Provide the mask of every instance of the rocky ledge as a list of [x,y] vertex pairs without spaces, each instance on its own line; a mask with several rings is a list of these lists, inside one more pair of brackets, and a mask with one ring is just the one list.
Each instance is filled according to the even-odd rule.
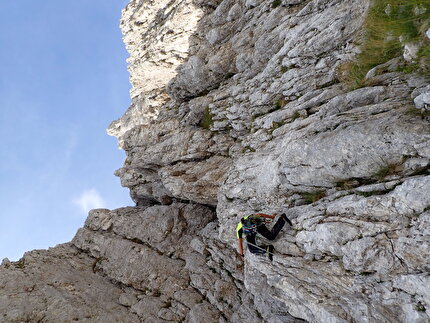
[[[430,318],[430,132],[428,112],[430,89],[427,78],[419,73],[406,73],[405,65],[415,58],[405,43],[405,54],[370,70],[364,86],[353,89],[343,81],[343,68],[359,54],[364,32],[363,26],[371,1],[365,0],[260,0],[160,1],[132,0],[124,10],[121,23],[129,58],[132,104],[123,117],[111,124],[107,132],[118,137],[120,147],[128,153],[124,166],[116,172],[138,206],[112,210],[93,210],[71,243],[43,251],[28,252],[18,263],[3,262],[0,271],[2,322],[38,321],[137,322],[428,322]],[[294,225],[285,227],[276,240],[273,260],[247,253],[243,263],[236,250],[235,226],[241,217],[255,212],[276,213],[285,212]]]

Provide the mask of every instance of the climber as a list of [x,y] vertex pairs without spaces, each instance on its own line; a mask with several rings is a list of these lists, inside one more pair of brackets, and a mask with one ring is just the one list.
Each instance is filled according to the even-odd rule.
[[271,221],[275,218],[277,214],[269,215],[260,213],[242,217],[236,228],[236,233],[239,243],[239,252],[242,257],[244,256],[242,237],[244,235],[246,236],[247,244],[249,251],[254,254],[268,254],[269,259],[272,260],[273,256],[273,245],[264,245],[258,246],[256,243],[256,234],[258,233],[269,240],[274,240],[287,221],[290,226],[292,226],[291,222],[287,217],[285,213],[282,213],[273,227],[270,231],[265,225],[267,220]]

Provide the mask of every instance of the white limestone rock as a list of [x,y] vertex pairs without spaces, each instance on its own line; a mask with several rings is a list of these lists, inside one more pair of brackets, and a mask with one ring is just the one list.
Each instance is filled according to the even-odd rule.
[[245,2],[245,6],[248,8],[253,8],[259,5],[264,1],[262,0],[246,0]]
[[124,292],[129,293],[132,289],[128,287],[121,287],[111,283],[108,279],[97,274],[94,270],[94,266],[97,260],[81,252],[70,244],[64,244],[48,250],[27,252],[18,262],[11,262],[8,266],[2,265],[0,269],[0,310],[2,322],[35,322],[44,320],[50,322],[70,322],[74,321],[91,322],[107,322],[116,321],[139,322],[138,317],[132,313],[124,306],[118,304],[118,300]]
[[430,91],[418,95],[414,100],[415,106],[418,109],[423,109],[430,110]]
[[[127,60],[130,74],[132,104],[125,115],[111,124],[108,130],[109,134],[119,137],[120,148],[122,144],[121,136],[136,125],[146,125],[158,117],[158,109],[169,100],[164,87],[176,74],[176,68],[185,61],[189,53],[189,45],[188,37],[195,29],[204,12],[190,0],[186,1],[172,1],[163,0],[152,3],[145,1],[131,1],[123,11],[120,26],[124,35],[123,39],[130,56]],[[142,29],[149,31],[142,35]]]
[[[428,321],[430,304],[427,285],[429,277],[430,132],[425,114],[411,113],[412,100],[422,109],[427,105],[428,80],[417,75],[397,72],[405,60],[395,59],[372,69],[367,76],[370,86],[351,91],[339,79],[339,69],[358,54],[363,22],[370,4],[369,0],[283,0],[279,6],[260,0],[158,1],[132,0],[123,13],[121,25],[130,57],[128,61],[132,85],[132,104],[123,117],[112,123],[108,131],[117,137],[127,156],[124,166],[116,172],[138,206],[113,210],[94,210],[72,242],[80,250],[66,259],[85,259],[77,268],[89,274],[83,281],[93,280],[103,286],[102,291],[112,288],[113,306],[109,297],[101,299],[94,308],[120,308],[121,318],[128,321],[243,322],[413,322]],[[236,224],[241,217],[255,212],[286,213],[294,225],[284,227],[276,240],[260,242],[274,244],[274,261],[246,252],[245,264],[237,254]],[[94,294],[74,284],[65,286],[68,294],[78,290],[90,302]],[[24,319],[19,309],[10,309],[8,316]],[[58,259],[61,269],[76,260]],[[11,301],[20,306],[25,298],[15,295]],[[408,46],[407,58],[413,60],[415,48]],[[15,266],[5,262],[0,272]],[[14,289],[6,277],[2,286]],[[56,264],[55,255],[43,259]]]
[[[108,276],[112,280],[133,288],[134,292],[121,295],[120,303],[129,307],[130,312],[136,314],[140,320],[157,320],[178,321],[200,315],[192,310],[205,299],[205,309],[217,317],[236,315],[240,320],[243,315],[239,309],[247,307],[248,315],[256,315],[249,302],[243,303],[240,298],[246,296],[246,292],[241,292],[239,275],[232,276],[231,273],[237,265],[237,261],[230,250],[222,251],[216,249],[223,247],[219,243],[215,246],[207,240],[209,235],[216,235],[216,227],[210,230],[206,224],[213,224],[213,212],[207,206],[175,203],[171,205],[144,207],[129,207],[111,211],[103,209],[91,211],[84,228],[80,229],[72,241],[77,247],[93,256],[97,260],[94,266],[94,270]],[[191,243],[198,239],[204,246],[201,254],[194,251]],[[205,229],[210,231],[204,234]]]
[[421,46],[417,43],[406,43],[404,46],[403,58],[408,62],[413,62],[417,57],[418,52]]
[[[127,155],[125,166],[116,173],[139,205],[155,204],[168,200],[171,205],[113,211],[95,211],[73,242],[94,257],[105,257],[96,267],[116,280],[154,296],[154,290],[160,291],[162,300],[147,310],[144,298],[131,306],[148,320],[161,319],[199,321],[207,317],[217,320],[292,322],[302,319],[314,322],[373,321],[418,320],[428,316],[426,312],[416,313],[416,304],[428,305],[428,294],[418,288],[417,294],[399,277],[428,277],[427,253],[429,189],[430,134],[427,121],[408,112],[412,99],[422,100],[427,83],[421,77],[396,72],[404,61],[396,59],[368,72],[368,78],[380,85],[349,91],[338,79],[338,68],[358,53],[357,41],[370,1],[284,1],[274,9],[270,1],[197,1],[149,3],[134,0],[124,13],[122,24],[131,57],[129,64],[133,86],[133,103],[126,115],[110,127],[110,132],[118,137]],[[247,252],[244,277],[235,255],[234,227],[241,216],[258,211],[269,213],[284,212],[293,220],[293,227],[285,227],[276,241],[274,264]],[[178,200],[216,206],[216,222],[201,209],[185,208]],[[405,60],[415,60],[417,46],[406,43]],[[169,49],[176,39],[183,45],[180,53]],[[200,220],[188,231],[190,218],[193,211]],[[181,290],[186,290],[193,301],[185,302]],[[240,310],[241,296],[248,311]],[[142,268],[143,258],[153,259]],[[174,19],[189,19],[188,25]],[[162,302],[173,305],[162,310]],[[167,276],[174,275],[177,287]]]
[[1,266],[7,267],[11,265],[11,263],[9,259],[8,258],[4,258],[1,263]]

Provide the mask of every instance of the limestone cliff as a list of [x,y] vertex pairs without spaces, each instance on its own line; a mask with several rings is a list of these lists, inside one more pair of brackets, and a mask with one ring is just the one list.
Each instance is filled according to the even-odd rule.
[[[343,81],[343,67],[358,56],[363,39],[363,26],[371,0],[235,0],[132,0],[123,12],[121,23],[129,58],[132,104],[123,117],[111,124],[107,132],[117,137],[127,156],[124,166],[116,172],[124,186],[128,187],[137,206],[113,210],[93,210],[71,243],[43,251],[28,252],[18,263],[3,262],[0,271],[0,321],[9,322],[248,322],[430,322],[430,132],[428,112],[419,112],[430,104],[430,89],[426,77],[403,68],[413,56],[411,44],[405,44],[405,54],[369,71],[365,85],[354,90]],[[244,264],[236,251],[235,226],[241,217],[255,212],[286,213],[294,225],[285,227],[274,243],[274,261],[247,252]]]

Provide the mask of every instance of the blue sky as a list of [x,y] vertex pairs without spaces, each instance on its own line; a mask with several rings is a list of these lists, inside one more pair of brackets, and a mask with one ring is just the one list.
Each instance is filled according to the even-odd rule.
[[25,251],[50,247],[71,240],[78,228],[82,226],[87,215],[87,208],[98,207],[114,208],[133,204],[126,189],[122,188],[118,179],[112,173],[123,164],[125,153],[118,149],[116,139],[107,135],[105,130],[111,121],[120,117],[130,104],[128,74],[125,61],[128,56],[123,45],[119,25],[121,10],[129,1],[83,0],[64,1],[0,0],[0,140],[0,262],[5,256],[12,260],[18,260]]

